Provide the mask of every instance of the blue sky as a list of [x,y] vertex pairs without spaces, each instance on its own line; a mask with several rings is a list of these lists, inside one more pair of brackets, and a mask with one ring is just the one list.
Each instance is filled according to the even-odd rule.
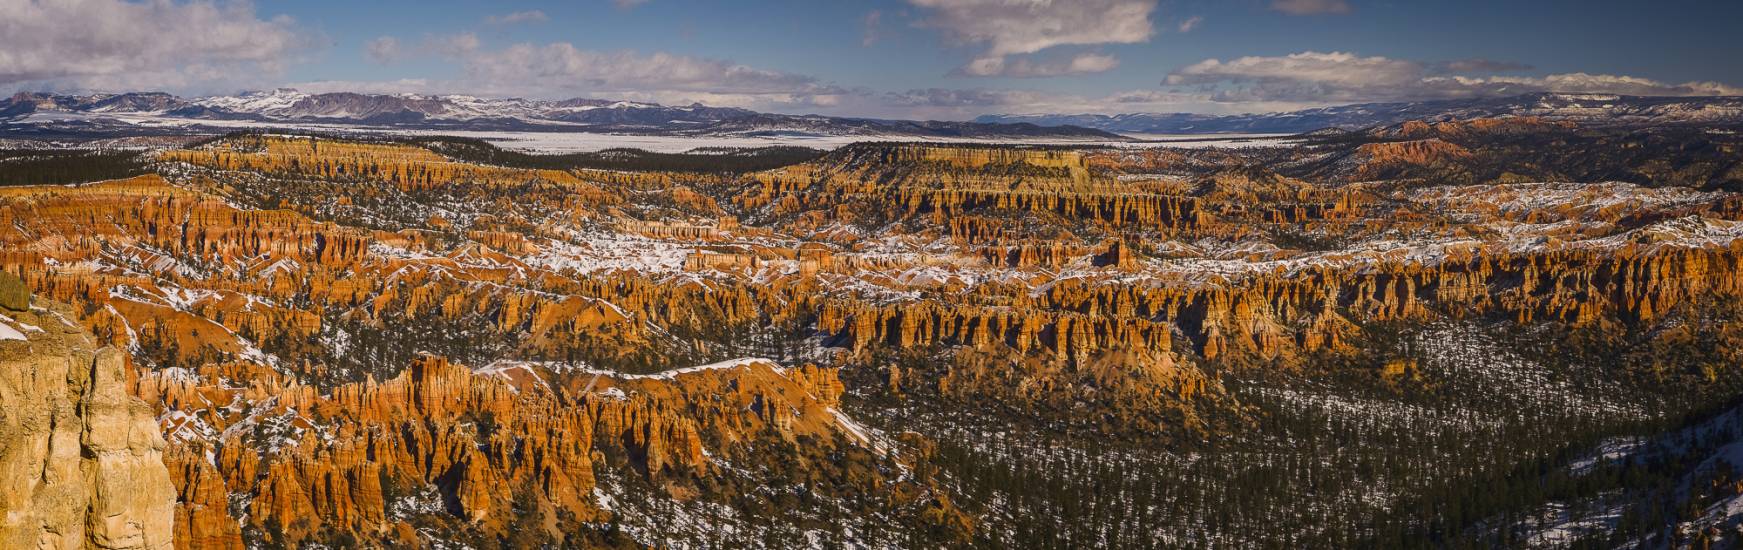
[[1366,101],[1394,101],[1553,91],[1678,95],[1743,94],[1743,49],[1733,35],[1743,24],[1743,2],[1276,0],[936,0],[824,1],[590,0],[558,2],[332,1],[187,2],[179,0],[0,0],[0,52],[0,84],[18,90],[84,90],[159,89],[193,95],[285,86],[311,91],[438,93],[559,98],[576,96],[741,106],[769,111],[911,118],[964,118],[996,112],[1254,112]]

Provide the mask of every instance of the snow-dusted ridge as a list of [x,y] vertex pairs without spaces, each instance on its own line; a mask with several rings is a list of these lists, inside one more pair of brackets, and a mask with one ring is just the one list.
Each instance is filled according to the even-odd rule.
[[784,375],[788,370],[772,359],[747,357],[694,366],[677,368],[650,374],[630,374],[561,362],[524,361],[516,360],[499,360],[473,370],[475,374],[507,377],[518,370],[533,372],[536,367],[560,373],[570,373],[589,374],[609,377],[621,380],[673,380],[680,376],[714,370],[728,370],[760,364],[768,366],[771,370]]

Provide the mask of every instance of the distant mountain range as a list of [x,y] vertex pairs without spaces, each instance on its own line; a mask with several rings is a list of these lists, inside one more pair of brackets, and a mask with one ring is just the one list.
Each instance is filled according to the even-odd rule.
[[797,134],[828,136],[913,137],[1123,139],[1107,132],[1062,125],[936,121],[906,121],[763,113],[739,108],[710,107],[702,105],[667,106],[650,103],[577,98],[565,100],[502,99],[455,95],[431,96],[407,94],[305,93],[290,89],[188,99],[160,92],[83,95],[21,93],[0,101],[0,134],[16,135],[134,133],[169,132],[252,125],[323,125],[431,130],[480,130],[617,133],[698,136],[747,136]]
[[1413,120],[1436,121],[1508,116],[1533,116],[1594,126],[1656,125],[1686,123],[1719,124],[1743,123],[1743,97],[1646,97],[1599,94],[1534,93],[1520,96],[1397,103],[1367,103],[1278,113],[1231,115],[1170,114],[1068,115],[986,115],[974,120],[983,123],[1028,123],[1044,126],[1073,126],[1126,134],[1301,133],[1330,128],[1359,129],[1390,125]]
[[1131,134],[1304,133],[1327,129],[1360,129],[1386,126],[1414,120],[1436,121],[1508,116],[1533,116],[1591,126],[1630,126],[1680,124],[1743,124],[1743,97],[1646,97],[1593,94],[1538,93],[1507,97],[1396,103],[1368,103],[1278,113],[1231,115],[1173,114],[986,115],[969,122],[893,120],[765,113],[733,107],[671,106],[640,102],[587,99],[548,100],[442,95],[335,93],[309,94],[288,88],[226,96],[185,98],[159,92],[82,95],[22,93],[0,100],[0,137],[19,137],[211,133],[237,127],[328,125],[333,127],[450,131],[584,132],[703,137],[851,136],[872,139],[932,138],[1121,140]]

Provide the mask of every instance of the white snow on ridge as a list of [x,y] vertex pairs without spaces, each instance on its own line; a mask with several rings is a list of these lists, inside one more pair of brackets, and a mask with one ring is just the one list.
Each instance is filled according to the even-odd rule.
[[795,133],[764,135],[668,136],[571,132],[453,131],[411,131],[431,135],[448,135],[481,139],[504,148],[529,152],[550,153],[594,152],[614,148],[632,148],[663,153],[681,153],[704,147],[751,148],[778,146],[798,146],[830,150],[858,142],[889,141],[952,144],[997,144],[1107,146],[1134,148],[1168,147],[1181,148],[1282,146],[1288,143],[1279,136],[1267,134],[1173,136],[1135,135],[1130,137],[1157,141],[1135,142],[1090,138],[970,138],[934,137],[895,134],[881,135],[826,135]]
[[310,95],[291,89],[282,88],[270,91],[251,92],[235,96],[217,96],[198,99],[193,103],[206,107],[246,113],[272,113],[288,109]]
[[528,264],[560,272],[571,268],[582,273],[616,270],[630,270],[645,273],[676,273],[682,271],[685,259],[694,247],[688,244],[652,239],[631,234],[600,232],[573,232],[576,243],[551,241],[539,253],[522,259]]
[[786,369],[780,366],[772,359],[754,358],[741,358],[703,365],[679,368],[651,374],[627,374],[607,373],[617,378],[624,379],[653,379],[670,380],[682,375],[711,370],[727,370],[759,364],[767,364],[778,373],[784,374]]
[[475,374],[507,378],[517,371],[533,372],[532,367],[541,367],[556,372],[573,372],[600,375],[622,380],[645,380],[649,379],[672,380],[679,376],[713,370],[727,370],[759,364],[766,364],[777,373],[784,374],[788,370],[773,360],[764,358],[746,357],[702,365],[678,368],[650,374],[630,374],[561,362],[542,361],[498,360],[486,366],[474,370]]
[[1588,215],[1606,210],[1629,211],[1645,208],[1668,208],[1708,202],[1721,198],[1723,193],[1705,192],[1679,187],[1652,188],[1624,182],[1577,183],[1573,182],[1544,182],[1536,183],[1490,184],[1424,188],[1407,194],[1413,201],[1448,208],[1470,209],[1472,202],[1489,205],[1506,214],[1526,214],[1548,210],[1577,210],[1579,214]]

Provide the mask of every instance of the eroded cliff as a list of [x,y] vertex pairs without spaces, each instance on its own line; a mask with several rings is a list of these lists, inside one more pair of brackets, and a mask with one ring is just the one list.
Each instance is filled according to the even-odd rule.
[[[174,547],[176,488],[164,463],[165,442],[150,406],[127,392],[131,370],[123,351],[102,346],[72,320],[73,313],[63,305],[40,300],[17,310],[18,302],[0,307],[0,473],[0,546],[11,548],[76,548],[166,550]],[[20,286],[10,274],[0,275],[0,286],[11,292]]]

